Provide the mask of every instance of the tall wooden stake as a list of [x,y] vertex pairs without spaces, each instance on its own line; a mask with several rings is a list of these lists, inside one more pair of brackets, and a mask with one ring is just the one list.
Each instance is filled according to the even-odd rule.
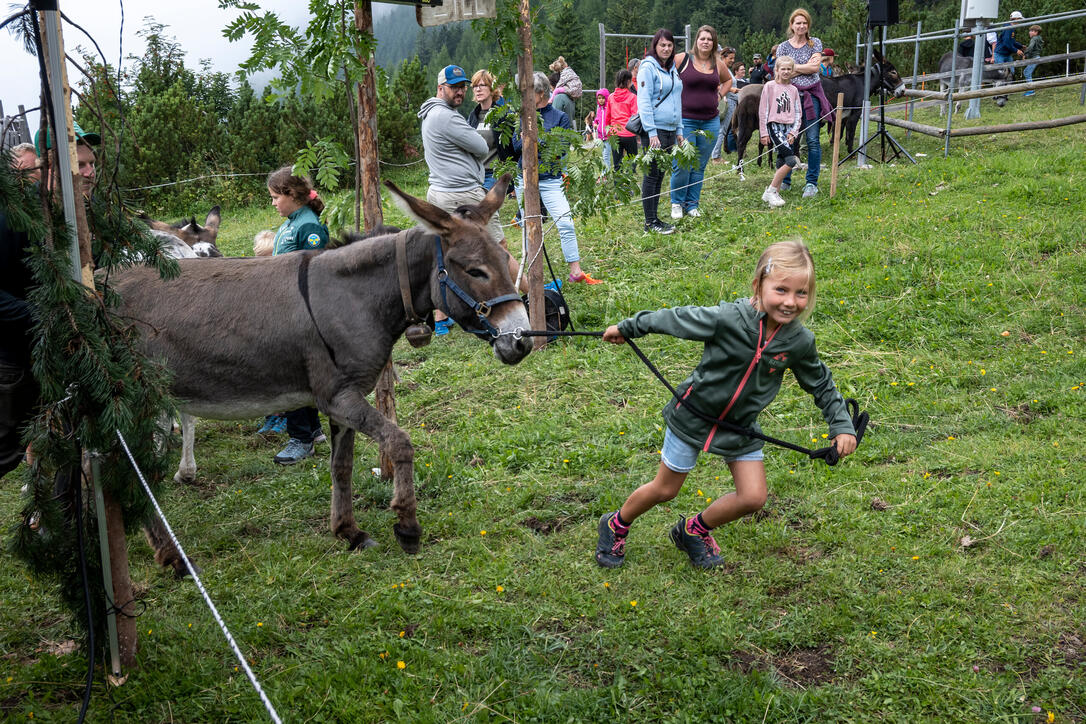
[[838,166],[843,105],[844,93],[838,93],[836,104],[836,111],[833,136],[830,194],[830,198],[835,197],[838,175]]
[[[66,220],[77,236],[72,240],[73,256],[72,278],[86,287],[89,293],[94,293],[93,262],[89,229],[87,223],[82,188],[82,179],[79,174],[71,102],[71,90],[66,75],[59,8],[55,3],[52,9],[38,11],[53,113],[56,122],[62,129],[52,128],[54,165],[49,169],[49,174],[57,174]],[[99,524],[105,528],[108,544],[102,548],[103,568],[110,573],[105,578],[111,582],[113,603],[127,604],[134,600],[128,564],[126,536],[121,508],[108,492],[96,489],[96,495],[103,494],[103,505],[99,509]],[[129,667],[134,665],[138,645],[134,618],[110,613],[109,628],[112,634],[110,644],[114,654],[113,661]],[[82,463],[88,472],[98,464],[85,455]],[[114,664],[114,674],[121,673]]]
[[[376,123],[377,117],[377,105],[375,83],[376,64],[372,52],[365,60],[366,72],[365,77],[358,87],[358,122],[356,130],[359,150],[359,164],[362,195],[364,229],[369,232],[383,223],[379,185],[379,158]],[[395,373],[390,358],[382,371],[375,387],[375,408],[394,424],[397,420],[394,387]],[[372,6],[370,0],[358,0],[355,4],[355,22],[357,31],[373,35]],[[393,462],[383,449],[379,452],[379,464],[383,479],[393,478]]]
[[[541,330],[546,329],[543,289],[543,269],[540,257],[542,244],[542,229],[540,199],[538,185],[538,142],[537,113],[533,80],[533,60],[530,0],[521,0],[518,33],[522,46],[522,53],[518,63],[519,85],[522,99],[521,110],[523,183],[523,200],[525,232],[527,236],[527,246],[524,263],[528,263],[526,274],[529,287],[529,319],[532,329]],[[537,349],[546,345],[546,337],[534,337],[534,345]]]

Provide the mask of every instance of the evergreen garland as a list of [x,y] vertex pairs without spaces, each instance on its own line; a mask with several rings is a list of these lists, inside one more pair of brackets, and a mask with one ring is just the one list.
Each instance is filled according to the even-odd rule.
[[[111,602],[112,591],[103,593],[97,520],[90,481],[83,479],[80,464],[82,450],[94,451],[100,456],[101,484],[122,507],[126,528],[132,530],[149,520],[153,510],[117,440],[116,431],[122,432],[153,491],[166,473],[164,424],[173,405],[167,396],[168,375],[164,367],[142,357],[136,331],[114,313],[119,300],[109,281],[114,270],[137,263],[153,264],[164,278],[177,275],[176,262],[161,255],[158,241],[126,214],[114,190],[85,204],[99,264],[95,292],[72,280],[69,235],[59,204],[37,185],[18,178],[7,163],[0,164],[0,204],[13,230],[28,233],[31,242],[28,263],[36,284],[29,297],[35,309],[33,373],[41,388],[41,406],[27,433],[36,459],[29,471],[30,481],[20,524],[12,529],[9,547],[25,560],[35,575],[56,580],[62,598],[82,625],[87,622],[75,522],[81,520],[97,640],[103,643],[106,606],[128,602]],[[72,504],[81,499],[81,512]],[[28,523],[36,518],[36,531]]]

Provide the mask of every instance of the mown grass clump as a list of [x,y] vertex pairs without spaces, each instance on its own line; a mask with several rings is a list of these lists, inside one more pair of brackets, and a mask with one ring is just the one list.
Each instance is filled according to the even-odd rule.
[[[584,338],[558,342],[511,368],[498,365],[487,346],[458,331],[422,349],[396,349],[398,419],[415,441],[422,553],[408,558],[393,544],[388,486],[371,475],[377,450],[366,440],[356,448],[356,513],[383,546],[351,555],[328,534],[329,472],[324,456],[287,470],[270,463],[281,441],[254,439],[252,424],[203,421],[198,429],[199,484],[172,490],[165,509],[273,702],[290,720],[745,721],[982,721],[1086,718],[1083,453],[1086,425],[1082,143],[1080,127],[956,140],[946,161],[939,141],[896,133],[920,163],[844,169],[838,195],[805,201],[792,192],[784,209],[772,212],[758,200],[769,170],[752,171],[745,183],[711,165],[700,220],[686,219],[673,237],[645,236],[637,204],[607,220],[577,219],[584,266],[605,284],[565,290],[578,328],[599,329],[640,309],[746,297],[756,256],[772,240],[801,237],[813,248],[820,298],[810,323],[841,390],[871,412],[873,426],[859,451],[833,469],[782,450],[767,449],[770,499],[762,513],[717,531],[728,565],[712,574],[693,570],[665,536],[671,523],[731,489],[727,469],[718,459],[702,458],[678,499],[637,520],[624,569],[604,571],[593,562],[596,520],[655,472],[666,393],[629,351]],[[145,543],[133,536],[130,558],[148,608],[140,619],[140,667],[109,695],[99,684],[92,710],[94,720],[259,721],[264,713],[193,587],[156,570]],[[8,557],[0,568],[0,708],[11,719],[70,720],[84,667],[80,654],[53,653],[77,628],[59,615],[55,594]],[[768,433],[817,448],[825,427],[808,397],[791,381],[761,419]],[[988,122],[1077,113],[1077,90],[1059,90],[983,110]],[[270,207],[225,212],[220,244],[230,254],[251,254],[252,233],[277,223]],[[696,344],[652,336],[641,345],[671,380],[680,381],[701,356]],[[0,490],[6,525],[16,525],[19,475]],[[399,180],[419,194],[425,181],[417,174]]]

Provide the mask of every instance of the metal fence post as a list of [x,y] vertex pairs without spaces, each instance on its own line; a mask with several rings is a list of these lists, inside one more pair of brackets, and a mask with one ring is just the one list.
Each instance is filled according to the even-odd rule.
[[946,130],[944,140],[944,159],[949,155],[950,135],[953,113],[953,95],[955,83],[957,50],[959,42],[960,32],[960,27],[955,25],[952,49],[950,76],[948,80],[948,85],[946,99]]
[[606,47],[605,30],[603,22],[598,24],[600,47],[599,56],[600,88],[607,88],[606,75]]
[[873,33],[872,28],[868,26],[865,55],[864,74],[864,93],[862,106],[861,134],[859,151],[857,155],[858,166],[863,167],[867,165],[866,143],[869,137],[870,103],[871,88],[870,83],[870,73],[866,71],[871,67],[873,51]]
[[[983,19],[978,19],[973,29],[974,35],[974,41],[973,64],[971,76],[970,90],[974,91],[980,89],[984,64],[984,50],[986,43],[985,29],[987,25]],[[979,118],[981,114],[980,109],[980,98],[970,99],[965,115],[967,119]],[[957,43],[952,51],[957,55]]]
[[[912,78],[912,88],[915,89],[917,85],[919,55],[920,37],[922,25],[921,21],[917,21],[916,36],[914,46],[914,58]],[[908,120],[912,122],[915,103],[915,100],[910,100],[908,110]],[[905,136],[908,140],[910,134],[910,130],[906,130]]]

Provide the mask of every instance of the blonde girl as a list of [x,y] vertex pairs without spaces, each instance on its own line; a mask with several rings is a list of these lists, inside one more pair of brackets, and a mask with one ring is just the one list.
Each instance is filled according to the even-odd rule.
[[758,259],[751,286],[752,297],[709,307],[689,306],[642,312],[606,329],[603,340],[617,344],[651,333],[664,333],[705,344],[701,362],[677,390],[680,399],[670,399],[663,411],[666,426],[659,467],[654,479],[636,489],[617,511],[604,514],[598,524],[599,537],[595,557],[600,566],[614,568],[624,563],[627,534],[635,520],[658,504],[675,499],[701,452],[713,452],[725,458],[735,484],[735,490],[714,500],[708,507],[688,519],[682,515],[670,531],[670,539],[698,568],[712,568],[725,563],[711,530],[762,508],[767,498],[767,485],[761,441],[719,428],[691,412],[691,407],[733,424],[758,430],[756,417],[777,395],[785,369],[791,369],[801,387],[811,395],[819,406],[840,456],[847,456],[856,449],[855,432],[843,399],[816,350],[813,335],[803,324],[815,303],[815,273],[812,257],[803,242],[791,241],[772,244]]

